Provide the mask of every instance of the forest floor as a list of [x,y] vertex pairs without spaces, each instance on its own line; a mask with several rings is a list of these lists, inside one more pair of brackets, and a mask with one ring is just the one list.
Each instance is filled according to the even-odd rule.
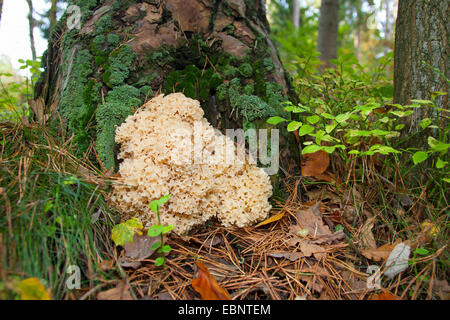
[[[321,183],[312,178],[288,177],[283,181],[288,198],[273,200],[274,207],[269,219],[258,225],[246,228],[224,228],[215,220],[191,231],[188,236],[169,235],[166,242],[173,248],[162,267],[154,267],[154,256],[146,257],[128,264],[124,263],[125,249],[115,246],[111,239],[111,227],[121,219],[109,210],[104,198],[110,178],[90,163],[74,157],[71,139],[57,141],[38,123],[25,121],[21,124],[2,122],[0,130],[2,172],[0,194],[0,206],[6,214],[1,217],[0,252],[3,261],[0,273],[2,286],[11,290],[9,297],[2,292],[2,298],[15,297],[17,281],[29,277],[38,277],[50,288],[54,299],[197,299],[225,290],[232,299],[264,300],[269,299],[292,299],[303,300],[326,299],[448,299],[450,291],[447,281],[448,277],[447,220],[445,210],[431,222],[424,213],[427,203],[416,196],[385,191],[385,198],[390,203],[399,199],[408,199],[405,206],[397,206],[395,211],[382,211],[373,205],[373,197],[384,190],[390,190],[390,182],[380,189],[361,189],[361,185]],[[399,243],[407,244],[412,252],[406,258],[409,262],[406,270],[390,277],[385,276],[386,261]],[[69,290],[63,286],[67,277],[65,267],[68,263],[82,266],[83,281],[80,290]],[[193,287],[193,280],[204,276],[203,284]],[[372,273],[377,270],[381,272],[379,279]],[[90,156],[95,156],[94,148],[90,148]]]

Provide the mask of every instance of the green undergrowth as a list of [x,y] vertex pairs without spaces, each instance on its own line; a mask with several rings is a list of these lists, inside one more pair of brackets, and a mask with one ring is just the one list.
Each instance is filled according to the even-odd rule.
[[[101,262],[110,259],[107,239],[111,229],[115,222],[105,202],[102,191],[98,184],[88,181],[86,176],[99,174],[80,160],[73,157],[73,147],[66,144],[66,148],[61,148],[62,142],[48,136],[45,130],[34,123],[29,127],[1,121],[0,126],[1,159],[4,161],[1,167],[0,192],[0,207],[3,213],[0,218],[0,256],[2,267],[0,287],[5,288],[16,280],[34,277],[40,279],[51,291],[52,299],[74,298],[66,282],[74,273],[73,268],[79,268],[82,288],[98,285],[103,281],[117,278],[114,269],[106,272],[99,269]],[[14,290],[1,292],[1,299],[13,299],[15,295]],[[90,173],[82,177],[81,172]]]

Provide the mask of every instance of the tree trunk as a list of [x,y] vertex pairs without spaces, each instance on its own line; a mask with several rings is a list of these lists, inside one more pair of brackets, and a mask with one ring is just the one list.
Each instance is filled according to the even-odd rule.
[[[184,92],[186,96],[199,100],[210,123],[221,130],[234,128],[267,127],[266,118],[275,115],[284,115],[281,103],[288,99],[295,100],[292,88],[269,35],[269,27],[266,17],[264,1],[230,0],[226,1],[194,0],[98,1],[78,1],[68,3],[80,6],[82,15],[80,29],[67,30],[67,25],[76,21],[75,10],[72,15],[64,14],[53,32],[43,61],[45,69],[36,87],[36,96],[43,98],[49,108],[58,110],[80,150],[85,152],[93,139],[100,159],[106,168],[117,168],[114,138],[115,127],[121,124],[127,116],[151,97],[160,93]],[[292,159],[288,154],[287,142],[292,136],[281,137],[281,160]]]
[[339,0],[322,0],[320,11],[319,27],[318,34],[318,42],[317,49],[321,54],[319,58],[325,64],[325,68],[331,66],[330,60],[337,58],[338,30],[338,20],[339,4]]
[[300,26],[300,0],[293,0],[293,4],[292,21],[293,25],[297,30]]
[[2,13],[3,5],[3,0],[0,0],[0,24],[1,22]]
[[34,33],[35,24],[35,20],[33,16],[34,12],[32,1],[33,0],[27,0],[27,2],[29,9],[28,22],[29,20],[29,31],[30,45],[32,53],[32,58],[34,62],[37,58],[35,46]]
[[[434,91],[448,92],[448,83],[442,75],[450,79],[450,65],[448,57],[450,53],[449,42],[449,26],[448,19],[450,12],[450,0],[415,0],[403,0],[399,1],[395,40],[394,79],[394,102],[400,104],[408,104],[411,99],[421,99],[430,100]],[[410,133],[417,132],[420,128],[419,124],[422,119],[427,117],[436,119],[438,115],[436,110],[429,108],[420,108],[415,111],[410,120]],[[448,96],[437,97],[437,103],[440,108],[447,108]],[[447,125],[446,118],[441,116],[441,130],[445,129]]]
[[58,8],[57,3],[58,5],[58,0],[51,0],[51,7],[49,11],[49,28],[50,32],[56,24],[57,22],[57,16]]

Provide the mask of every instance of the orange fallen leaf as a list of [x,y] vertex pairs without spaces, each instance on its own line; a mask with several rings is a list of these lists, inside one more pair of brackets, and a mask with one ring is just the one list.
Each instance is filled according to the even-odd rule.
[[317,152],[304,155],[302,161],[302,166],[301,170],[302,176],[310,177],[314,177],[323,174],[328,168],[330,164],[330,157],[328,153],[322,150],[317,151]]
[[385,291],[379,294],[375,294],[369,299],[372,300],[399,300],[401,299],[388,291]]
[[202,300],[231,300],[231,298],[226,290],[219,286],[219,285],[215,279],[210,273],[208,269],[206,268],[202,262],[196,262],[198,269],[198,273],[197,277],[192,282],[192,287],[202,296]]
[[258,227],[274,222],[279,220],[282,219],[285,213],[286,212],[283,212],[273,216],[262,222],[255,226]]
[[365,249],[361,250],[361,253],[367,258],[376,261],[386,260],[389,256],[394,247],[402,241],[401,239],[397,239],[393,244],[386,244],[378,248],[373,248]]

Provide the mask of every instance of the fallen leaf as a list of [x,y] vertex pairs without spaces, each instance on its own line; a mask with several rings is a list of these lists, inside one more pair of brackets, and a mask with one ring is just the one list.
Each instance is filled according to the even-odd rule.
[[383,274],[391,279],[408,268],[409,264],[408,264],[410,252],[410,246],[403,243],[398,243],[395,247],[390,254],[386,262],[386,269]]
[[312,254],[318,260],[324,259],[326,256],[326,249],[318,245],[311,243],[308,241],[302,241],[300,244],[300,249],[302,252],[306,257],[310,257]]
[[49,292],[43,284],[41,283],[39,279],[35,278],[30,278],[23,280],[19,283],[17,287],[20,293],[21,300],[52,300]]
[[279,220],[282,219],[285,213],[286,212],[283,212],[273,216],[262,222],[255,226],[258,227],[274,222]]
[[374,248],[378,247],[376,245],[376,241],[372,231],[373,228],[376,220],[374,216],[371,218],[367,219],[363,226],[362,226],[359,237],[361,244],[364,249]]
[[309,177],[314,177],[322,174],[328,169],[330,162],[330,158],[328,153],[322,150],[316,151],[318,152],[303,155],[301,172],[302,176]]
[[450,287],[447,281],[448,280],[435,280],[434,283],[433,289],[439,296],[441,300],[450,300]]
[[275,253],[270,253],[269,256],[275,258],[285,258],[291,261],[295,261],[305,256],[303,254],[299,252],[273,252]]
[[365,257],[371,260],[378,261],[386,260],[389,256],[395,246],[401,242],[401,239],[397,239],[396,243],[382,245],[381,247],[377,248],[362,249],[361,252]]
[[133,300],[133,299],[129,291],[129,287],[127,283],[124,281],[119,282],[119,283],[116,288],[114,288],[98,293],[97,298],[99,300]]
[[370,300],[399,300],[401,299],[388,291],[384,291],[384,292],[378,294],[374,294],[371,298]]
[[123,223],[114,226],[112,230],[111,239],[115,242],[116,246],[124,246],[128,242],[132,242],[134,238],[135,233],[142,234],[141,230],[144,228],[142,224],[137,218],[133,218]]
[[210,273],[208,269],[203,265],[203,263],[198,261],[196,264],[198,268],[198,273],[197,278],[193,279],[192,283],[192,287],[202,296],[202,300],[231,300],[231,298],[226,290],[219,286],[219,285],[215,279]]
[[322,214],[320,208],[321,203],[317,202],[316,204],[306,210],[301,210],[296,213],[296,215],[299,225],[303,228],[308,230],[310,235],[314,237],[319,237],[328,235],[332,234],[328,226],[325,225],[322,219]]
[[140,260],[145,259],[151,256],[155,251],[152,247],[154,244],[161,241],[159,237],[150,237],[147,235],[141,235],[135,234],[134,237],[133,242],[129,242],[125,243],[124,247],[125,253],[125,257],[133,259]]
[[333,242],[345,239],[345,234],[343,230],[339,230],[334,233],[329,235],[324,235],[317,239],[311,241],[311,243],[316,244],[330,244]]

